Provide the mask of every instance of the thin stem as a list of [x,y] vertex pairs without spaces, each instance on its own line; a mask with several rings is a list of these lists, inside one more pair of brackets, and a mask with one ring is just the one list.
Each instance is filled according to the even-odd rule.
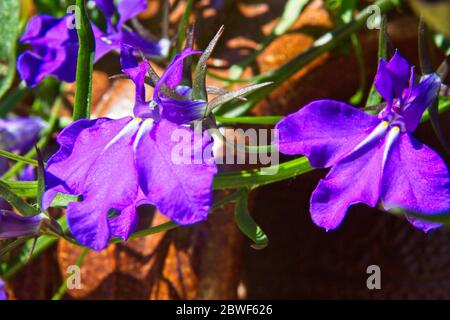
[[77,30],[79,42],[79,46],[76,77],[76,88],[73,115],[73,119],[76,120],[90,117],[90,108],[92,92],[92,76],[94,60],[95,44],[93,33],[86,10],[85,0],[76,0],[76,5],[78,6],[80,14],[79,20],[81,26],[77,26]]
[[38,164],[36,160],[30,159],[26,157],[22,156],[3,150],[0,149],[0,156],[13,160],[17,161],[22,162],[36,166]]

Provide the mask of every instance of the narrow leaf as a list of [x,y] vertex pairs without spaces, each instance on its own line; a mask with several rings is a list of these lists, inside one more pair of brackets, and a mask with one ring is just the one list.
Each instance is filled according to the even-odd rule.
[[2,0],[0,3],[0,35],[2,35],[0,49],[0,98],[2,98],[12,84],[14,78],[16,66],[16,50],[19,28],[16,27],[19,20],[20,12],[20,1],[16,0]]
[[265,83],[257,84],[249,86],[243,88],[228,92],[215,98],[208,103],[206,108],[205,115],[209,114],[211,111],[220,106],[234,99],[236,99],[252,92],[261,88],[269,85],[273,83],[271,82],[267,82]]
[[26,201],[19,197],[19,196],[9,189],[8,185],[0,181],[0,196],[3,198],[15,208],[22,214],[25,216],[30,216],[34,215],[39,214],[39,210],[26,202]]
[[248,192],[245,192],[238,200],[236,204],[235,211],[235,221],[240,230],[250,239],[255,243],[251,246],[255,249],[261,249],[265,248],[268,244],[269,240],[267,236],[261,228],[259,227],[251,216],[248,210]]
[[197,65],[194,73],[194,77],[192,91],[192,95],[194,100],[200,100],[207,101],[206,81],[207,65],[207,61],[211,55],[217,43],[224,31],[224,27],[222,25],[203,53],[200,58]]

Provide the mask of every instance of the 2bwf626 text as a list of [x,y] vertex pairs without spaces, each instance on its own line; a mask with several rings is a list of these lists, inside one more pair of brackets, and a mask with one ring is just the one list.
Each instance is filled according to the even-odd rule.
[[212,306],[189,306],[183,303],[183,306],[179,306],[176,311],[177,315],[203,315],[205,318],[212,314],[227,315],[271,315],[273,311],[272,305],[255,304],[222,304],[218,307]]

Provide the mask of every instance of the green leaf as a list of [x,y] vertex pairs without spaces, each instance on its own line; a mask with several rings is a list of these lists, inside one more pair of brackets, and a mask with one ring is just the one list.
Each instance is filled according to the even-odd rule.
[[214,37],[210,42],[200,57],[194,73],[194,77],[192,91],[192,96],[193,100],[200,100],[207,101],[206,79],[207,65],[207,61],[211,55],[224,30],[222,25]]
[[29,204],[12,191],[10,190],[9,186],[5,183],[0,181],[0,196],[3,198],[15,208],[22,214],[25,216],[30,216],[35,215],[40,213],[38,209]]
[[[341,26],[323,35],[315,41],[312,47],[304,51],[282,66],[275,70],[267,73],[257,79],[259,83],[273,81],[274,85],[260,90],[249,97],[247,103],[235,102],[231,102],[218,109],[217,115],[230,117],[241,116],[250,110],[260,101],[265,98],[274,90],[288,79],[300,69],[324,53],[329,51],[333,48],[340,44],[352,34],[361,28],[365,27],[367,19],[373,15],[368,6],[349,23]],[[395,4],[393,0],[380,0],[373,3],[380,8],[380,12],[384,13],[394,8]]]
[[1,99],[10,87],[14,78],[16,65],[16,48],[19,28],[17,28],[17,24],[20,19],[20,1],[16,0],[0,0],[0,33],[1,37],[0,54],[0,97]]
[[12,181],[0,180],[0,181],[3,185],[7,186],[7,188],[18,196],[21,197],[36,197],[37,193],[37,182],[35,181]]
[[80,197],[75,195],[70,195],[66,194],[58,193],[55,197],[50,206],[51,207],[58,207],[63,208],[67,207],[68,203],[72,202],[76,202],[80,201]]
[[248,192],[245,192],[238,200],[236,204],[235,211],[235,221],[241,232],[245,234],[247,237],[253,241],[252,247],[256,249],[261,249],[265,248],[268,244],[269,240],[267,236],[261,228],[257,224],[251,216],[248,209]]
[[212,100],[208,103],[205,112],[205,116],[207,115],[211,112],[216,108],[230,101],[246,95],[250,93],[268,85],[272,84],[271,82],[267,82],[265,83],[257,84],[248,86],[243,88],[228,92],[219,96],[218,96]]
[[9,159],[17,161],[22,162],[33,165],[37,165],[37,161],[35,160],[12,153],[5,150],[1,150],[0,148],[0,156]]
[[38,180],[37,189],[37,199],[40,210],[43,210],[42,205],[42,199],[46,189],[45,177],[44,168],[45,168],[42,155],[40,150],[36,145],[37,163],[38,161],[37,176]]
[[173,58],[175,54],[181,52],[184,43],[186,38],[186,33],[189,21],[189,18],[192,11],[193,4],[193,0],[188,0],[186,4],[186,7],[178,27],[178,36],[176,48],[171,55],[171,58]]
[[235,117],[231,117],[229,118],[225,117],[215,116],[216,121],[221,124],[245,124],[268,125],[274,125],[280,121],[283,117],[284,116],[251,116]]

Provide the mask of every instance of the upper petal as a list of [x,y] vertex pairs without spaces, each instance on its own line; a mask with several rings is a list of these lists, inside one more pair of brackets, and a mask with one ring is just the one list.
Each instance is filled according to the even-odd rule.
[[349,153],[362,141],[370,134],[380,121],[377,117],[365,113],[351,106],[341,102],[330,100],[320,100],[311,103],[301,109],[297,112],[286,117],[275,126],[278,133],[278,147],[281,152],[287,154],[302,154],[307,156],[312,166],[317,167],[328,167],[333,165]]
[[184,225],[191,224],[206,219],[212,204],[212,186],[213,178],[217,171],[217,167],[212,161],[211,155],[203,154],[208,147],[210,142],[204,140],[201,134],[196,134],[191,130],[185,127],[178,126],[166,120],[155,124],[139,141],[136,154],[141,188],[151,202],[155,204],[162,213],[179,224]]
[[132,47],[136,49],[141,51],[144,55],[149,56],[166,56],[168,49],[168,45],[167,40],[162,40],[157,42],[153,42],[146,39],[142,37],[138,34],[134,32],[130,32],[126,30],[122,29],[120,32],[121,38],[121,43]]
[[133,112],[136,117],[141,117],[145,118],[152,117],[152,112],[149,107],[149,105],[146,101],[145,83],[145,79],[149,66],[147,61],[143,61],[140,65],[134,55],[134,48],[126,45],[122,45],[121,50],[121,61],[122,71],[129,76],[135,85],[135,104]]
[[106,146],[131,120],[131,116],[117,120],[113,120],[105,118],[93,120],[82,119],[73,123],[60,132],[56,139],[61,148],[47,161],[46,176],[46,191],[43,198],[43,205],[46,209],[50,205],[55,195],[59,192],[71,194],[81,194],[82,190],[88,171]]
[[410,67],[408,62],[396,51],[394,55],[389,62],[385,62],[382,58],[379,63],[377,73],[375,77],[374,84],[377,90],[380,94],[387,102],[389,106],[395,97],[400,98],[404,89],[406,88],[410,78]]
[[177,54],[161,76],[160,80],[155,87],[154,94],[155,97],[159,97],[161,87],[165,84],[170,88],[175,89],[177,85],[179,85],[182,79],[183,71],[183,62],[186,57],[196,54],[200,54],[202,52],[194,50],[190,48],[186,48],[179,54]]
[[47,15],[36,15],[28,21],[26,30],[20,39],[21,42],[30,44],[34,46],[37,45],[44,45],[44,46],[57,48],[66,43],[78,43],[77,33],[75,28],[73,29],[68,28],[68,25],[73,22],[74,16],[72,15],[67,15],[61,18],[57,18]]
[[[403,134],[394,144],[390,152],[383,177],[382,192],[383,207],[388,210],[392,208],[399,207],[407,210],[413,212],[425,214],[436,214],[450,211],[450,174],[444,162],[436,152],[407,134]],[[426,230],[439,225],[418,221],[413,219],[414,225],[422,229]]]
[[147,0],[121,0],[118,5],[119,20],[117,25],[119,29],[126,21],[127,21],[136,16],[147,8]]
[[400,111],[404,119],[407,131],[411,132],[415,130],[419,124],[421,119],[422,115],[426,109],[433,101],[436,97],[440,88],[441,83],[440,78],[434,73],[423,76],[419,84],[411,88],[407,101],[405,101],[405,105],[403,110]]
[[114,3],[114,0],[95,0],[95,2],[97,6],[102,12],[105,16],[107,20],[110,20],[113,16],[116,10]]
[[380,194],[380,187],[383,169],[383,158],[385,147],[385,143],[383,139],[377,143],[372,143],[345,158],[334,166],[330,171],[326,178],[321,180],[312,195],[310,203],[310,209],[313,222],[327,230],[336,228],[342,221],[345,216],[347,209],[352,205],[358,203],[364,203],[372,207],[377,204]]

